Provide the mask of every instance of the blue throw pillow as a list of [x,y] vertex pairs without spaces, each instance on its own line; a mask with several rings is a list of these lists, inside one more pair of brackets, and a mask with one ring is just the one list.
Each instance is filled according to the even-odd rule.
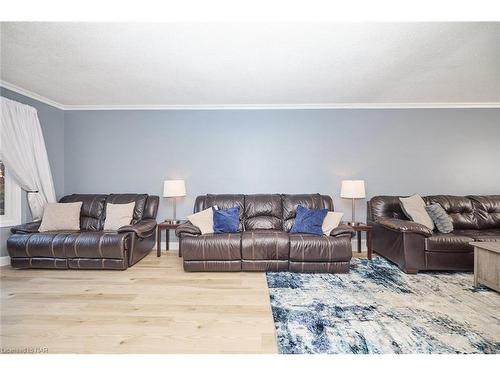
[[325,216],[327,215],[328,209],[309,209],[299,205],[297,208],[295,221],[289,233],[305,233],[312,234],[323,235],[322,226]]
[[225,210],[219,209],[214,209],[213,211],[214,233],[234,233],[239,232],[239,223],[240,207],[234,207]]

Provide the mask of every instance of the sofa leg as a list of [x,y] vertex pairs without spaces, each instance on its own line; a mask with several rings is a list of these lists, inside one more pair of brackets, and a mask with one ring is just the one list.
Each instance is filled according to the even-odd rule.
[[401,269],[407,274],[416,274],[418,273],[418,269],[405,268]]

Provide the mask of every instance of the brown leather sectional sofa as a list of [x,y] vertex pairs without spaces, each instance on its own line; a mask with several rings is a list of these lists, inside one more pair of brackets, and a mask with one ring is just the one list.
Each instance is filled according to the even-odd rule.
[[290,234],[295,218],[298,205],[310,208],[326,208],[333,211],[333,203],[331,197],[318,194],[299,194],[215,195],[210,194],[196,197],[194,212],[198,212],[215,205],[222,209],[240,206],[240,233],[209,234],[201,235],[200,230],[189,222],[178,227],[176,231],[183,258],[184,270],[189,271],[278,271],[347,273],[352,255],[351,239],[354,230],[345,224],[334,229],[329,236],[321,236],[305,234]]
[[[63,197],[59,202],[83,202],[80,217],[80,231],[37,232],[41,222],[33,222],[11,228],[12,234],[7,241],[7,247],[11,260],[12,267],[18,268],[90,269],[110,269],[123,270],[135,264],[150,252],[154,246],[156,234],[156,218],[159,200],[158,196],[150,196],[146,194],[112,194],[108,195],[88,194],[74,194]],[[105,209],[106,203],[128,203],[136,201],[132,224],[123,227],[116,231],[103,231],[105,216]]]
[[453,222],[454,232],[447,234],[443,234],[411,221],[406,216],[401,209],[398,196],[375,196],[368,202],[367,215],[368,224],[373,225],[372,242],[373,250],[396,264],[406,273],[414,273],[425,270],[468,271],[473,269],[474,257],[473,248],[469,243],[475,241],[500,241],[500,195],[480,196],[475,195],[465,196],[438,195],[423,197],[426,204],[439,203],[450,216]]

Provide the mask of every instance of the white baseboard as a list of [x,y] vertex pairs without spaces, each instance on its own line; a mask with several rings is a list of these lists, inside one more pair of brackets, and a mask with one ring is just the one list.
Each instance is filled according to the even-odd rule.
[[[169,242],[169,250],[178,250],[179,248],[179,243],[177,242],[171,242],[173,241]],[[166,242],[162,241],[161,243],[161,247],[162,251],[165,251],[166,247]],[[156,251],[156,247],[155,245],[155,249]]]
[[10,256],[3,256],[1,257],[0,258],[0,267],[3,266],[9,265],[10,263]]
[[[353,252],[357,252],[358,250],[358,246],[357,239],[355,238],[351,240],[352,246],[352,250]],[[363,239],[361,241],[361,250],[362,252],[366,252],[367,250],[366,241],[367,240]]]

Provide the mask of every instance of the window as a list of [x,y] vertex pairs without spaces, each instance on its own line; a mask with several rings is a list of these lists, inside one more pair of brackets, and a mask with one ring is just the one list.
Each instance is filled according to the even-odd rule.
[[5,168],[4,164],[0,160],[0,227],[4,227],[17,225],[21,223],[21,190],[18,184],[14,181]]

